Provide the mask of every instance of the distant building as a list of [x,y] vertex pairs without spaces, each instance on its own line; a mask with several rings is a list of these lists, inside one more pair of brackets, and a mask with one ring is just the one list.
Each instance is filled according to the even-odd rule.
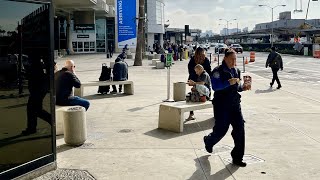
[[[261,31],[268,30],[272,28],[272,25],[274,29],[297,29],[306,22],[305,21],[304,19],[291,19],[291,12],[283,12],[279,14],[279,20],[274,21],[273,24],[271,23],[273,22],[262,23],[256,24],[255,29],[255,31]],[[310,19],[312,20],[307,20],[306,23],[314,27],[320,27],[320,19]]]
[[208,30],[205,32],[200,34],[200,37],[206,37],[207,36],[211,37],[215,35],[215,32],[214,34],[212,30]]
[[249,32],[249,29],[250,28],[246,27],[241,31],[244,32]]
[[220,31],[220,35],[224,36],[225,35],[229,35],[239,33],[241,32],[241,29],[236,28],[230,29],[224,28]]

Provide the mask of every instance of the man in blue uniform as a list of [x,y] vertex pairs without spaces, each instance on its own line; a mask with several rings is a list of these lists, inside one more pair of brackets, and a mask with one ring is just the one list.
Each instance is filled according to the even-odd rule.
[[241,96],[238,92],[249,89],[246,87],[241,85],[241,75],[239,69],[235,68],[236,60],[236,52],[231,49],[226,49],[224,59],[221,65],[217,67],[212,71],[212,75],[211,79],[212,83],[212,87],[214,91],[214,101],[213,99],[214,107],[215,125],[213,128],[213,132],[207,136],[204,136],[204,141],[207,152],[212,153],[214,145],[218,143],[226,134],[231,123],[233,128],[232,135],[234,142],[235,146],[232,151],[231,155],[233,159],[233,164],[244,168],[247,164],[243,160],[245,145],[245,138],[244,121],[241,110],[240,100]]

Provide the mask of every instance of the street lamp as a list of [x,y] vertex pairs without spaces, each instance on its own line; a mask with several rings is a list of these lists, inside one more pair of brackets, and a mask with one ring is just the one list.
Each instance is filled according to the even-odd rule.
[[223,20],[227,22],[227,35],[229,35],[228,29],[229,27],[229,22],[231,21],[238,20],[236,19],[232,19],[228,20],[224,19],[219,19],[220,21]]
[[287,6],[285,5],[278,5],[273,7],[266,5],[259,5],[259,7],[263,7],[264,6],[270,8],[272,11],[272,21],[271,26],[272,26],[271,41],[271,48],[273,45],[273,33],[274,29],[273,24],[273,12],[274,8],[282,6],[283,7]]

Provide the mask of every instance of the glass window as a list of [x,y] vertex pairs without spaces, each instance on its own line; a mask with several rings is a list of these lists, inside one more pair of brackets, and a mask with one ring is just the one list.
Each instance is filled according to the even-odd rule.
[[[4,171],[8,170],[53,153],[52,130],[52,119],[53,93],[53,89],[51,85],[53,81],[53,67],[52,63],[50,41],[49,6],[41,4],[34,4],[23,2],[0,0],[0,28],[2,33],[0,35],[0,113],[1,117],[0,124],[0,179]],[[26,171],[22,167],[20,173]]]

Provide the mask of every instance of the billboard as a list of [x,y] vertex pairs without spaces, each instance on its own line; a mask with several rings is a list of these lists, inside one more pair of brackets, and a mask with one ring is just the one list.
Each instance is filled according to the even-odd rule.
[[136,18],[137,15],[136,0],[115,0],[116,8],[116,20],[118,32],[118,48],[122,48],[126,45],[128,45],[128,48],[136,48],[137,40]]

